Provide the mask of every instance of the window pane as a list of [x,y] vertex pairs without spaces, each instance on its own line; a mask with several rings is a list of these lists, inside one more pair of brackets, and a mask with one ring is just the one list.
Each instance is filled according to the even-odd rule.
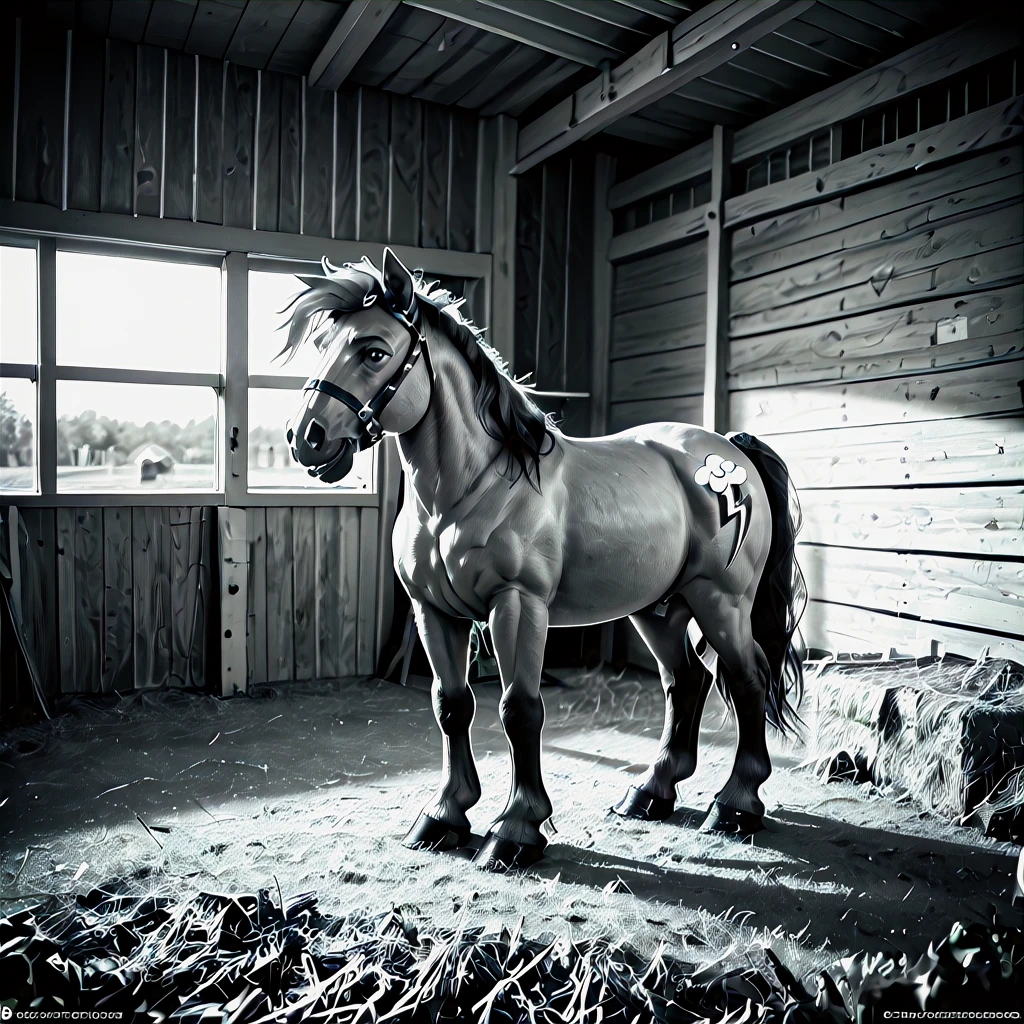
[[16,378],[0,378],[0,489],[24,492],[36,491],[35,427],[36,415],[36,400],[35,385],[31,380]]
[[216,490],[217,413],[218,403],[215,389],[187,386],[57,381],[57,486],[59,491],[95,491]]
[[37,313],[38,301],[36,259],[36,249],[0,245],[0,359],[10,362],[37,363]]
[[[250,270],[248,282],[249,310],[249,374],[275,374],[311,377],[319,364],[319,352],[312,343],[305,343],[288,363],[275,357],[285,344],[288,330],[281,326],[287,323],[287,315],[283,312],[299,292],[306,286],[294,275]],[[311,265],[310,273],[320,272],[315,265]]]
[[293,461],[285,436],[286,423],[299,407],[302,395],[298,390],[280,389],[249,389],[249,406],[248,482],[250,490],[328,488],[350,491],[372,492],[374,488],[374,450],[355,454],[351,471],[345,479],[333,485],[327,485],[309,476],[306,468]]
[[57,251],[57,361],[62,364],[176,371],[219,372],[221,365],[222,309],[220,268],[170,262]]

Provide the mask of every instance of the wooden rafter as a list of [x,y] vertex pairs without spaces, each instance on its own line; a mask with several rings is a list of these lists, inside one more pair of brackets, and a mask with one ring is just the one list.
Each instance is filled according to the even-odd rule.
[[314,62],[308,76],[309,84],[314,87],[337,90],[349,75],[368,48],[381,31],[398,5],[399,0],[352,0]]
[[748,47],[809,9],[812,0],[762,0],[756,4],[738,0],[716,0],[653,40],[626,61],[590,82],[520,130],[516,173],[522,173],[556,153],[685,86],[689,82],[728,62],[738,51]]

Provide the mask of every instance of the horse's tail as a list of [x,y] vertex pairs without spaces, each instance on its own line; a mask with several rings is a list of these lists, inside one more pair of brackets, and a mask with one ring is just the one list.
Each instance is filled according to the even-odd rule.
[[795,541],[803,520],[799,500],[790,478],[787,466],[778,454],[750,433],[737,433],[729,436],[731,442],[745,452],[757,469],[766,489],[772,518],[772,535],[767,561],[755,595],[751,615],[753,637],[766,655],[770,670],[766,699],[766,717],[783,735],[793,729],[800,720],[797,709],[803,694],[803,673],[801,656],[794,642],[794,635],[806,603],[806,590],[804,578],[796,559]]

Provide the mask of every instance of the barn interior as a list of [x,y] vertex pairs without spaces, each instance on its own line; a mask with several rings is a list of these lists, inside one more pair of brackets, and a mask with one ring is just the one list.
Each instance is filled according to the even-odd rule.
[[[1024,817],[1024,492],[1021,369],[1024,287],[1019,16],[1000,4],[904,0],[53,0],[9,4],[0,14],[0,805],[0,1002],[4,1009],[107,1009],[148,1019],[482,1021],[870,1020],[872,1011],[1018,1007]],[[380,260],[384,246],[451,292],[513,374],[569,436],[599,436],[666,419],[757,435],[784,457],[803,508],[797,553],[809,597],[799,626],[806,684],[797,736],[771,736],[766,830],[745,838],[697,830],[734,757],[734,717],[714,694],[700,725],[700,763],[667,822],[634,822],[610,811],[657,752],[664,703],[656,664],[629,621],[551,631],[545,657],[544,774],[556,809],[546,857],[526,872],[482,872],[468,851],[406,850],[401,840],[436,783],[441,754],[426,659],[393,564],[391,529],[407,491],[393,437],[364,453],[338,485],[312,480],[289,458],[286,428],[317,354],[280,362],[282,310],[321,261]],[[485,794],[471,815],[477,843],[508,793],[509,755],[498,712],[502,684],[483,628],[469,669],[478,706],[472,734]]]

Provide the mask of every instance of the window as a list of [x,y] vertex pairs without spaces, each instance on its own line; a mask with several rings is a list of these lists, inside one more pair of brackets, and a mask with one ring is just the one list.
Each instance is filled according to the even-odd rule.
[[36,445],[38,416],[36,387],[38,356],[38,293],[37,252],[34,243],[27,246],[0,245],[0,392],[0,489],[29,494],[37,490]]

